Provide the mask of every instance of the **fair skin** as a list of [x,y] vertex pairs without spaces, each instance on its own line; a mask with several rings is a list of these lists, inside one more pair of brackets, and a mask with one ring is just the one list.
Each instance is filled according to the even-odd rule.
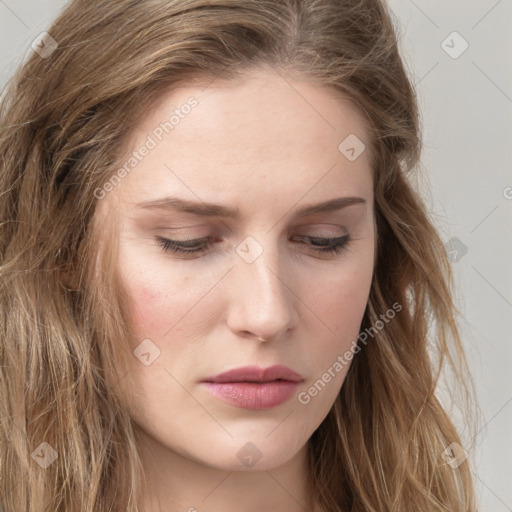
[[[306,403],[297,400],[299,393],[310,389],[357,338],[370,291],[374,262],[375,241],[372,181],[368,150],[351,162],[337,148],[350,133],[369,144],[362,118],[347,100],[334,92],[309,82],[284,78],[273,70],[257,69],[244,81],[207,82],[166,92],[133,130],[128,156],[174,111],[192,96],[199,102],[99,204],[99,213],[119,227],[119,275],[129,295],[135,345],[126,348],[132,352],[145,339],[161,352],[147,367],[135,356],[133,371],[117,386],[136,427],[146,477],[141,511],[307,512],[308,487],[307,441],[327,415],[342,385],[350,364],[334,373],[322,389]],[[249,365],[265,368],[277,364],[285,365],[303,378],[289,398],[276,406],[254,410],[227,403],[211,393],[201,380],[225,371]],[[139,206],[168,196],[240,210],[239,217],[205,216],[172,208]],[[211,237],[212,244],[203,252],[185,254],[166,252],[156,241],[158,237],[183,241]],[[337,209],[298,216],[299,209],[343,197],[357,197],[363,200]],[[315,248],[329,246],[328,238],[352,237],[341,252],[317,252]],[[251,263],[243,254],[257,256]]]

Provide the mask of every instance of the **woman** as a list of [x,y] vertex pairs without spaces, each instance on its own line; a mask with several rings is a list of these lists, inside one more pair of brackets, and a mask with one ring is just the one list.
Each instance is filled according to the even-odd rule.
[[1,138],[1,415],[1,509],[23,511],[329,511],[476,511],[466,447],[434,392],[445,360],[463,388],[467,368],[455,320],[450,269],[441,240],[408,176],[418,163],[420,149],[417,104],[401,61],[388,9],[379,1],[290,0],[94,1],[74,0],[35,46],[33,54],[12,82],[2,105]]

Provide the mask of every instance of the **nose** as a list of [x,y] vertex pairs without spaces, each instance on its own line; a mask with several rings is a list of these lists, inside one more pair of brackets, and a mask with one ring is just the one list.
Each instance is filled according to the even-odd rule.
[[297,308],[298,299],[294,292],[294,284],[290,268],[279,255],[277,248],[269,243],[260,243],[261,248],[252,246],[251,251],[262,251],[254,261],[246,257],[243,252],[234,252],[234,267],[230,275],[230,281],[226,284],[230,289],[227,323],[232,332],[242,337],[262,338],[266,341],[278,339],[282,334],[296,326],[299,318]]

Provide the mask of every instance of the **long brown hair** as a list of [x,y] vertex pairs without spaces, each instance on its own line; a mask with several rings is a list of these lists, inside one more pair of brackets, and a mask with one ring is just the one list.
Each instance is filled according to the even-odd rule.
[[452,301],[452,273],[442,241],[412,180],[418,170],[421,141],[416,99],[399,54],[393,22],[384,3],[373,0],[73,0],[52,25],[38,52],[34,51],[10,83],[0,107],[0,420],[0,511],[136,511],[143,474],[130,419],[115,394],[115,387],[128,371],[116,346],[129,336],[113,255],[99,250],[101,227],[95,220],[98,191],[122,164],[121,157],[130,130],[164,89],[200,77],[239,79],[253,66],[268,65],[288,76],[304,77],[349,97],[370,126],[378,245],[374,279],[360,331],[371,330],[394,302],[404,307],[357,352],[332,410],[309,440],[312,497],[325,511],[382,512],[437,511],[476,511],[476,505],[469,461],[450,456],[464,445],[435,392],[442,368],[452,369],[470,411],[472,385],[456,323],[457,310]]

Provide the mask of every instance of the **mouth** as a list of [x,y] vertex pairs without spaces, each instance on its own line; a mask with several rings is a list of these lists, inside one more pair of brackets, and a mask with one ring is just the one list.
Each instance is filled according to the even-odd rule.
[[235,369],[205,379],[201,382],[208,391],[223,402],[245,409],[256,410],[267,409],[278,406],[288,400],[296,391],[300,383],[304,381],[303,377],[284,365],[276,365],[265,369],[252,366]]

